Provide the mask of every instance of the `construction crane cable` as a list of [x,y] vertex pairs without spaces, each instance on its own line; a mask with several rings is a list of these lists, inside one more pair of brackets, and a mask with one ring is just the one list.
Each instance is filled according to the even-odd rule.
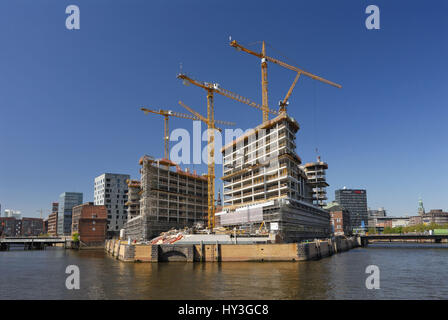
[[289,62],[289,64],[293,65],[301,69],[302,69],[294,60],[290,58],[282,52],[279,50],[275,48],[267,42],[265,42],[266,45],[275,52],[287,62]]

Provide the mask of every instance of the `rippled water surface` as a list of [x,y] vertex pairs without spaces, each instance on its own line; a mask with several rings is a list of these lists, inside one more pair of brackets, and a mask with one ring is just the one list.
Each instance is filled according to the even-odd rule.
[[[448,280],[445,274],[448,258],[448,247],[444,245],[416,244],[377,244],[364,248],[359,248],[317,261],[302,262],[194,263],[175,262],[154,264],[148,263],[124,263],[110,257],[101,251],[74,251],[57,248],[50,248],[44,251],[24,251],[18,249],[0,253],[0,299],[448,299]],[[80,268],[81,290],[67,290],[65,286],[67,265],[76,265]],[[367,265],[377,265],[380,270],[380,290],[366,290],[365,281],[368,276],[365,272]]]

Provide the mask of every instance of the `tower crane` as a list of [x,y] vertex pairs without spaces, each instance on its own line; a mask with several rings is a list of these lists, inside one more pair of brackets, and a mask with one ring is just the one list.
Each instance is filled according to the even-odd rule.
[[[141,110],[146,114],[151,113],[158,114],[164,116],[164,153],[165,159],[169,160],[169,117],[176,117],[185,119],[189,119],[195,121],[200,121],[201,119],[196,116],[184,113],[179,112],[175,112],[171,110],[165,110],[161,109],[157,110],[153,110],[142,107]],[[232,122],[223,121],[219,120],[215,120],[216,123],[227,125],[236,125]],[[219,127],[218,130],[222,130]]]
[[289,103],[288,101],[297,82],[302,74],[303,75],[312,78],[312,79],[320,81],[338,88],[342,88],[342,86],[338,84],[306,71],[294,66],[288,64],[277,59],[270,57],[266,55],[265,45],[265,41],[262,41],[262,49],[261,53],[256,52],[246,48],[239,43],[235,40],[231,40],[230,45],[240,51],[244,51],[261,59],[262,84],[263,112],[263,122],[268,121],[268,92],[267,69],[267,61],[271,62],[281,66],[285,68],[296,72],[297,74],[284,99],[279,102],[279,111],[282,113],[286,113],[286,109]]
[[142,107],[141,110],[146,114],[150,113],[162,115],[164,118],[164,158],[168,160],[169,160],[169,117],[176,117],[186,119],[195,120],[199,120],[198,118],[193,116],[189,114],[182,113],[169,110],[165,110],[161,109],[157,110],[153,110]]
[[207,174],[208,182],[208,228],[212,230],[215,226],[215,204],[214,200],[215,188],[215,182],[214,143],[214,130],[216,129],[222,132],[222,129],[216,127],[214,123],[219,123],[227,125],[235,125],[235,122],[230,122],[215,120],[212,113],[208,112],[207,118],[206,118],[185,104],[181,101],[178,103],[202,121],[207,125],[208,143],[207,147],[208,161],[208,176]]
[[[214,116],[214,94],[215,92],[224,96],[251,106],[264,111],[263,107],[247,98],[235,93],[220,87],[219,84],[213,83],[201,82],[191,78],[184,74],[178,74],[177,78],[182,79],[185,84],[191,83],[207,91],[207,118],[202,116],[181,102],[179,103],[208,125],[209,130],[208,130],[208,228],[213,229],[215,225],[215,206],[214,202],[215,194],[215,172],[214,149],[214,128],[216,130]],[[279,113],[273,110],[268,110],[268,112],[278,115]]]

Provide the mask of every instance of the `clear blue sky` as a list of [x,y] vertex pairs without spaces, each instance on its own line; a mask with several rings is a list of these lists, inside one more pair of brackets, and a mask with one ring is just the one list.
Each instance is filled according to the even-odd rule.
[[[304,161],[314,160],[316,146],[329,166],[328,175],[330,200],[334,198],[334,190],[343,187],[367,189],[369,207],[383,206],[393,215],[416,214],[418,197],[422,196],[426,208],[448,208],[447,178],[448,166],[448,91],[447,68],[448,5],[446,1],[250,1],[170,1],[2,0],[0,6],[0,199],[1,207],[21,210],[25,216],[39,216],[36,210],[43,208],[47,215],[52,201],[57,201],[60,193],[67,191],[84,192],[84,201],[93,201],[93,177],[105,172],[127,173],[138,179],[138,160],[144,153],[160,157],[163,153],[162,133],[163,121],[154,116],[144,116],[138,106],[161,107],[184,112],[176,103],[180,99],[205,114],[205,94],[200,88],[183,86],[176,76],[181,62],[185,72],[200,80],[220,83],[224,87],[261,103],[260,63],[255,57],[238,52],[227,44],[229,35],[246,45],[263,39],[269,43],[268,54],[290,62],[343,85],[342,90],[308,79],[301,79],[290,100],[289,113],[302,125],[297,137],[298,153]],[[215,100],[216,119],[237,121],[238,127],[247,128],[260,124],[261,112],[218,95]],[[284,96],[294,77],[294,73],[275,65],[269,65],[269,103],[272,108]],[[70,31],[65,28],[65,7],[70,4],[78,5],[81,12],[81,30]],[[381,14],[381,30],[365,29],[365,8],[370,4],[378,4]],[[173,118],[171,128],[182,127],[192,130],[191,121]]]

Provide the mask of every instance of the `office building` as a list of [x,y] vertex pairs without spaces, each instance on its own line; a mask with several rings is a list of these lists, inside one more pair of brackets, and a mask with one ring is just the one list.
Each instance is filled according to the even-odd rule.
[[377,210],[373,210],[369,208],[368,211],[368,228],[376,228],[376,227],[379,222],[379,220],[377,219],[385,218],[387,214],[385,209],[384,208],[380,208]]
[[368,209],[368,215],[369,219],[371,219],[381,217],[386,217],[387,213],[385,209],[384,208],[380,208],[377,210]]
[[32,236],[38,236],[45,233],[44,221],[40,218],[27,218],[25,217],[21,219],[21,236],[27,237]]
[[107,209],[107,226],[108,236],[110,237],[119,235],[119,232],[123,227],[127,220],[128,212],[127,213],[128,189],[127,181],[131,177],[126,174],[105,173],[95,178],[94,183],[94,205],[105,205]]
[[14,218],[18,220],[22,219],[21,218],[21,211],[8,209],[5,209],[5,217],[10,218]]
[[410,223],[410,217],[391,217],[391,224],[392,228],[401,227],[405,227],[409,225]]
[[433,209],[428,212],[426,212],[421,216],[423,225],[424,224],[436,224],[441,225],[448,224],[448,212],[445,212],[441,209]]
[[83,194],[75,192],[65,192],[60,195],[59,200],[58,213],[57,217],[58,221],[57,230],[57,234],[61,236],[64,235],[71,235],[72,215],[72,211],[73,207],[82,204],[83,200]]
[[418,225],[422,224],[422,216],[418,215],[420,216],[413,216],[409,217],[409,225],[412,226]]
[[12,217],[0,217],[0,237],[16,237],[21,236],[21,220],[16,219]]
[[335,201],[337,202],[350,212],[350,218],[353,230],[358,229],[366,229],[368,224],[367,198],[366,190],[358,189],[348,189],[344,188],[335,191]]

